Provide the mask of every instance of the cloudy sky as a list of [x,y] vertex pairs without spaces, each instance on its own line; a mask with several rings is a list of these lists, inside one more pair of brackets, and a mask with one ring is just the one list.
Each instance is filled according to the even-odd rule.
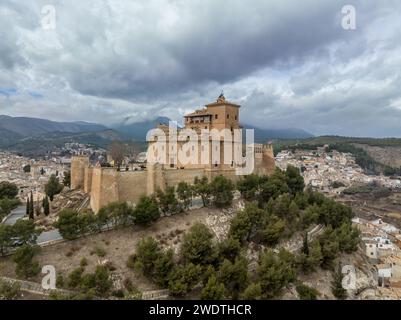
[[[253,0],[249,1],[237,0],[84,0],[34,0],[28,1],[0,0],[0,114],[37,117],[67,121],[82,120],[107,124],[116,123],[127,117],[139,121],[162,115],[179,121],[183,114],[214,100],[224,90],[226,98],[242,105],[241,122],[266,128],[301,128],[318,135],[331,134],[354,136],[401,136],[401,0],[303,0]],[[356,11],[356,30],[346,30],[342,27],[343,5],[353,5]],[[46,5],[52,5],[55,10],[55,20],[52,13]]]

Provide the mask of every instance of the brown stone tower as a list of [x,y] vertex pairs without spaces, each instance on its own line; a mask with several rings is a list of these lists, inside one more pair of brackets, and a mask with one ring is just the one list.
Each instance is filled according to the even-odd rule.
[[71,158],[71,189],[77,189],[82,188],[84,187],[85,169],[89,167],[89,157],[87,156],[75,156]]

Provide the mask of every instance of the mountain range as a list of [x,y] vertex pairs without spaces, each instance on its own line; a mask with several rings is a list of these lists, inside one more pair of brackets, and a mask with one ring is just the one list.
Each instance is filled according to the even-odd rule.
[[[255,141],[259,143],[264,143],[270,139],[304,139],[314,137],[314,135],[304,130],[295,128],[271,129],[266,129],[258,128],[254,126],[246,124],[242,124],[244,129],[254,129]],[[130,118],[126,118],[123,122],[112,127],[117,131],[122,133],[128,137],[135,140],[144,140],[148,131],[156,127],[159,123],[168,124],[170,119],[166,117],[158,117],[153,120],[140,122],[132,123]]]
[[[147,132],[161,123],[168,123],[170,119],[165,117],[158,117],[152,120],[138,122],[134,122],[129,118],[124,119],[121,123],[114,125],[110,128],[106,126],[98,124],[80,121],[72,122],[60,122],[37,118],[21,117],[15,117],[0,115],[0,148],[6,148],[10,150],[32,155],[36,152],[41,153],[55,146],[60,146],[67,142],[76,142],[94,144],[101,147],[106,147],[113,140],[118,140],[133,139],[137,141],[145,141]],[[255,129],[255,142],[265,142],[270,139],[303,139],[313,137],[313,135],[301,129],[263,129],[244,124],[244,129]]]

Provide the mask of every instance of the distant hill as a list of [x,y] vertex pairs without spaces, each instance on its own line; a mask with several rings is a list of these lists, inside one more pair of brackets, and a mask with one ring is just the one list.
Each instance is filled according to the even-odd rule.
[[[158,117],[152,120],[133,123],[131,118],[124,119],[121,123],[116,125],[111,129],[103,125],[81,121],[73,122],[60,122],[43,119],[24,117],[13,117],[0,115],[0,148],[11,150],[27,155],[40,155],[49,151],[56,147],[60,147],[67,142],[75,142],[95,145],[101,147],[106,147],[112,140],[123,140],[132,139],[141,143],[145,147],[146,134],[150,130],[156,127],[161,123],[167,124],[171,120],[166,117]],[[300,129],[262,129],[247,125],[243,127],[248,129],[252,128],[255,129],[255,141],[262,143],[272,139],[303,139],[313,137],[310,133]]]
[[35,137],[26,137],[18,140],[11,144],[7,145],[7,149],[24,155],[25,156],[41,156],[57,148],[62,147],[67,143],[74,142],[92,145],[103,148],[107,148],[111,141],[123,139],[119,133],[111,129],[101,131],[93,132],[70,133],[64,132],[54,132],[46,134],[34,136]]
[[[170,119],[166,117],[157,117],[156,119],[148,121],[144,121],[135,123],[131,123],[131,119],[129,118],[125,119],[121,124],[114,126],[114,129],[126,135],[131,138],[136,140],[141,141],[145,140],[147,132],[152,129],[156,127],[159,123],[164,123],[168,124]],[[314,137],[312,134],[301,129],[291,128],[293,129],[265,129],[257,128],[253,126],[244,124],[244,129],[255,129],[255,142],[265,143],[268,139],[304,139]]]
[[147,132],[152,129],[156,128],[160,123],[167,124],[169,123],[170,119],[166,117],[158,117],[153,120],[137,122],[132,124],[132,119],[128,117],[124,119],[124,121],[117,125],[113,126],[114,129],[122,133],[128,137],[137,141],[145,141]]
[[102,125],[84,122],[80,121],[74,122],[58,122],[44,119],[23,117],[13,117],[2,115],[0,115],[0,130],[6,130],[9,134],[13,133],[19,136],[25,137],[34,136],[51,132],[68,132],[72,133],[89,132],[94,132],[98,131],[107,130],[108,128]]
[[266,143],[267,140],[280,139],[306,139],[314,137],[314,135],[302,129],[294,128],[272,129],[263,129],[255,127],[250,125],[244,124],[244,129],[254,129],[255,142],[262,143]]
[[25,155],[41,155],[55,147],[59,147],[63,145],[67,142],[75,142],[95,145],[101,147],[105,147],[113,140],[119,140],[123,139],[121,134],[102,125],[80,121],[74,122],[59,122],[43,119],[23,117],[13,117],[0,115],[0,148],[2,148],[21,153]]

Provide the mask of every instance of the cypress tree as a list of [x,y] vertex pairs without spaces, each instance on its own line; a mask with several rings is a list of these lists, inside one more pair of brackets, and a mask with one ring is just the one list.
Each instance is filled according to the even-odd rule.
[[36,201],[35,212],[38,217],[41,213],[41,206],[39,201]]
[[30,210],[30,203],[29,196],[28,196],[26,204],[26,215],[29,216]]
[[303,239],[303,243],[302,252],[303,253],[307,256],[309,256],[309,250],[308,237],[306,232]]
[[347,292],[343,287],[342,283],[343,277],[341,265],[339,262],[337,270],[334,271],[333,275],[333,279],[331,283],[331,289],[334,296],[338,299],[343,299],[347,298]]
[[30,195],[29,210],[29,217],[32,221],[34,218],[34,206],[33,195],[32,190]]
[[44,213],[47,217],[48,216],[50,212],[49,201],[47,195],[44,199]]

